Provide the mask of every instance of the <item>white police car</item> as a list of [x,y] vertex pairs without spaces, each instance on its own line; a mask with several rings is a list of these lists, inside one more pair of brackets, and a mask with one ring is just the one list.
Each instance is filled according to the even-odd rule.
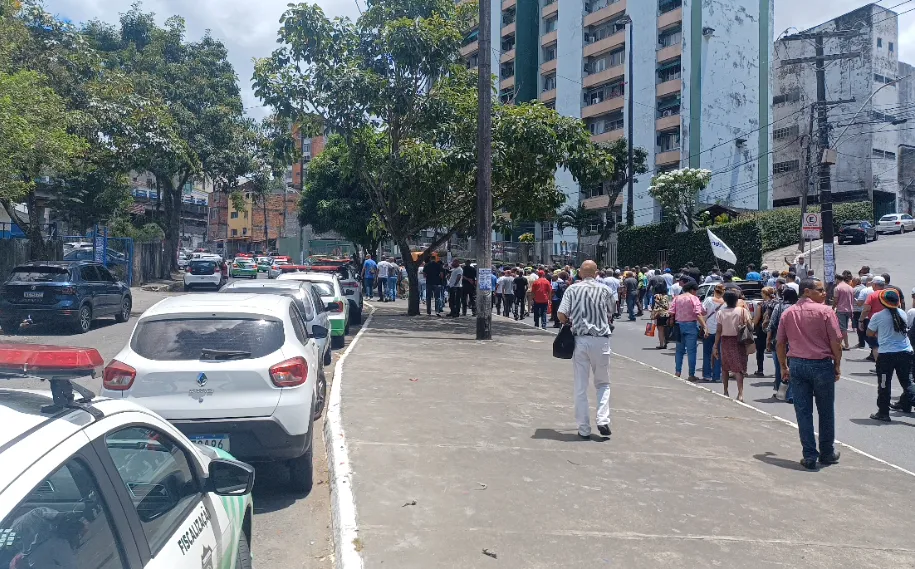
[[[98,398],[68,380],[93,374],[104,363],[97,350],[16,344],[0,345],[0,488],[0,568],[132,569],[251,568],[250,542],[252,534],[254,469],[221,451],[195,445],[164,419],[129,401]],[[51,392],[4,389],[4,379],[29,376],[49,379]]]

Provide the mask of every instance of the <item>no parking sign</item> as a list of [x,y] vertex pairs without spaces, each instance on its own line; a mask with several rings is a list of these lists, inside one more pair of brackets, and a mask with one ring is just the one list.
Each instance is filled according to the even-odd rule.
[[821,223],[821,217],[820,213],[805,213],[803,219],[802,227],[803,231],[803,239],[819,239],[822,228]]

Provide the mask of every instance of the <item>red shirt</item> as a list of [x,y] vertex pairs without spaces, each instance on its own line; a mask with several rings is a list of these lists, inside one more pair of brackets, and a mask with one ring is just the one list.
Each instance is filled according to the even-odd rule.
[[552,286],[550,281],[544,277],[541,277],[532,284],[531,289],[534,302],[540,304],[548,304],[552,296]]
[[865,301],[864,305],[870,306],[870,311],[869,318],[871,318],[885,308],[879,299],[879,295],[882,290],[880,291],[875,291],[870,294]]
[[778,343],[788,342],[788,357],[814,360],[833,359],[832,343],[841,341],[841,332],[835,312],[828,305],[817,303],[807,298],[801,298],[795,305],[790,307],[783,313],[779,322],[777,337]]

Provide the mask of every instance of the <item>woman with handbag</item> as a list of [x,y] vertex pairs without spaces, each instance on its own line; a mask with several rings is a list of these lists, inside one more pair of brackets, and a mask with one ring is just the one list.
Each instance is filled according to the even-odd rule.
[[727,290],[723,296],[726,307],[720,310],[717,315],[717,327],[715,345],[712,358],[721,359],[722,365],[723,394],[729,397],[729,374],[734,373],[738,386],[737,400],[743,402],[744,378],[747,370],[748,346],[755,347],[750,313],[747,309],[738,306],[739,295],[734,290]]
[[669,317],[670,302],[667,293],[667,287],[666,282],[664,282],[656,287],[651,310],[651,316],[654,321],[659,343],[656,349],[666,349],[668,342],[666,335]]
[[707,333],[706,324],[701,302],[697,295],[698,286],[694,280],[690,279],[683,286],[683,292],[674,298],[669,312],[672,323],[677,329],[676,338],[677,345],[675,356],[675,376],[681,377],[684,354],[688,355],[689,371],[688,380],[694,382],[700,381],[695,375],[696,368],[698,335],[700,328]]
[[715,286],[713,295],[707,296],[703,304],[703,306],[708,332],[703,340],[703,358],[702,377],[703,381],[717,383],[721,381],[721,360],[712,357],[714,347],[717,335],[717,314],[724,306],[723,295],[725,291],[724,285],[719,283]]

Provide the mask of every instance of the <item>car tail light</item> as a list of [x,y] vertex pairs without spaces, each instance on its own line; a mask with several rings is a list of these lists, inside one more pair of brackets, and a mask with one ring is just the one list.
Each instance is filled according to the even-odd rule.
[[342,301],[334,301],[330,302],[326,305],[328,312],[335,313],[344,313],[344,306]]
[[189,265],[186,270],[187,273],[191,273],[192,271],[191,272],[191,268]]
[[239,267],[238,264],[233,264],[233,268],[237,268]]
[[59,288],[58,294],[63,295],[77,295],[77,291],[75,287],[69,286],[68,287],[64,287],[60,289]]
[[284,361],[274,365],[269,370],[272,382],[278,387],[294,387],[302,384],[306,382],[308,371],[308,365],[304,358],[299,356]]
[[901,225],[901,222],[897,221],[893,224],[896,225]]
[[117,360],[113,360],[104,368],[103,379],[103,388],[114,391],[123,391],[130,388],[136,376],[136,369]]

